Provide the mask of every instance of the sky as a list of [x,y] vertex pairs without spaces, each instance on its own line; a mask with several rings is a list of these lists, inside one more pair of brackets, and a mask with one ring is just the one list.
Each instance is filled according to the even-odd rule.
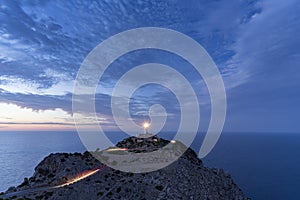
[[[113,35],[130,29],[144,27],[158,27],[176,30],[192,38],[204,47],[216,64],[224,81],[227,98],[227,113],[224,130],[230,132],[300,132],[300,105],[300,50],[300,2],[296,0],[252,0],[214,1],[209,0],[171,1],[127,1],[123,0],[83,1],[76,0],[68,1],[26,1],[0,0],[0,131],[19,130],[74,130],[72,103],[72,95],[75,78],[83,60],[98,44]],[[135,66],[151,62],[161,63],[172,67],[184,75],[194,89],[198,99],[201,112],[199,131],[206,131],[211,116],[209,94],[201,76],[197,74],[191,65],[183,59],[165,51],[148,49],[131,52],[122,56],[112,63],[100,80],[95,97],[98,120],[104,130],[111,131],[119,130],[112,116],[111,105],[112,92],[116,83],[124,73]],[[130,99],[130,109],[131,119],[138,124],[148,119],[148,111],[152,104],[161,104],[168,114],[164,130],[177,130],[180,119],[180,106],[176,96],[167,88],[153,84],[140,87]],[[83,115],[81,125],[89,127],[89,119]],[[183,94],[186,89],[173,79]]]

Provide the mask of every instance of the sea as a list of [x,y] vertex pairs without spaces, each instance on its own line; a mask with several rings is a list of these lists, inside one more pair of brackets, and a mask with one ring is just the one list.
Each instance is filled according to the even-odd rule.
[[[256,200],[266,200],[270,199],[275,200],[300,200],[300,134],[292,133],[222,133],[221,137],[212,151],[203,160],[204,165],[215,168],[221,168],[230,174],[239,187],[243,190],[247,197]],[[29,177],[33,174],[35,166],[46,156],[51,153],[62,152],[84,152],[85,148],[81,142],[79,137],[75,131],[63,132],[52,132],[45,131],[41,132],[0,132],[0,191],[6,191],[9,187],[19,185],[25,177]],[[202,143],[203,133],[199,132],[191,146],[197,153]],[[124,133],[106,133],[114,143],[127,136]],[[172,139],[172,134],[168,133],[160,133],[159,136],[168,139]]]

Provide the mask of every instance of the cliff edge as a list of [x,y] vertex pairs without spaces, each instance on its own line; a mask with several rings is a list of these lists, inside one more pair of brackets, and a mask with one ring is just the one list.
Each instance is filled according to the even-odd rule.
[[[247,199],[239,187],[234,182],[230,175],[219,169],[213,169],[203,166],[202,162],[189,147],[175,162],[164,168],[154,171],[146,173],[131,173],[113,169],[102,163],[88,152],[68,154],[69,153],[61,153],[51,154],[38,164],[32,177],[23,179],[25,180],[21,185],[11,188],[0,196],[1,198],[10,199],[47,199],[52,200],[101,199],[146,199],[203,199],[242,200]],[[172,142],[153,136],[149,138],[139,138],[133,137],[127,138],[117,144],[115,149],[114,154],[131,152],[136,154],[144,152],[155,151]],[[112,148],[101,151],[97,151],[98,155],[107,157],[108,150],[112,150]],[[173,147],[170,153],[176,153],[177,149]]]

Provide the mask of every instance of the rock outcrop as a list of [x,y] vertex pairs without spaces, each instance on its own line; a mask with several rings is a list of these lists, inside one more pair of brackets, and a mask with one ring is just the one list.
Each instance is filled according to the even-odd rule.
[[[71,154],[63,153],[51,154],[42,161],[35,169],[34,175],[28,179],[26,178],[22,184],[17,187],[8,189],[2,197],[12,199],[16,198],[31,199],[51,199],[55,200],[98,199],[168,199],[231,199],[242,200],[247,199],[239,187],[234,182],[230,175],[219,169],[212,169],[205,167],[195,153],[189,147],[182,156],[170,165],[162,169],[147,173],[134,173],[124,172],[107,167],[103,167],[104,165],[88,152],[82,154],[78,153]],[[155,151],[171,142],[154,136],[150,138],[139,138],[131,137],[119,142],[116,146],[130,152],[138,153],[143,152]],[[80,180],[78,177],[82,177],[91,172],[97,172]],[[104,152],[98,151],[101,155]],[[101,170],[98,166],[102,166]]]

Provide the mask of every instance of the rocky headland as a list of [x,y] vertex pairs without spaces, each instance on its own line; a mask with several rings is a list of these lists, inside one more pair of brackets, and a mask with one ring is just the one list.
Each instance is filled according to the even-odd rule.
[[[173,142],[153,136],[149,138],[139,138],[133,137],[127,138],[117,144],[116,147],[107,149],[102,151],[79,153],[61,153],[51,154],[35,167],[35,171],[32,177],[24,179],[23,183],[16,187],[12,187],[0,195],[0,199],[24,199],[57,200],[106,199],[146,199],[203,199],[242,200],[247,199],[241,190],[234,182],[230,175],[219,169],[213,169],[205,167],[202,162],[193,151],[189,148],[173,163],[161,169],[145,173],[136,173],[124,172],[108,166],[94,157],[99,156],[100,160],[104,159],[113,165],[119,165],[116,161],[110,159],[109,155],[121,155],[133,153],[135,154],[158,151],[163,147]],[[174,142],[174,146],[164,150],[171,154],[178,155],[183,144],[177,141],[177,147]],[[139,165],[137,162],[133,165]]]

